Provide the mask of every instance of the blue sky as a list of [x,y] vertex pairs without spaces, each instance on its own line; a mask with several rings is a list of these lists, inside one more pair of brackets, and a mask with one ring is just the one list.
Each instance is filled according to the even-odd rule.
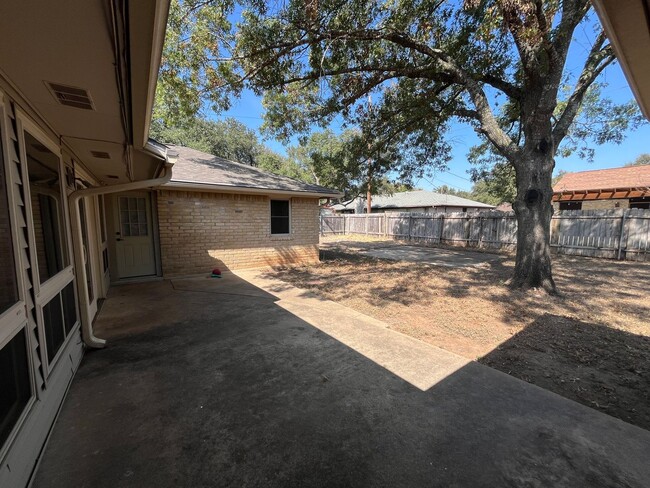
[[[607,144],[600,146],[593,146],[595,150],[594,162],[589,162],[582,159],[575,153],[567,158],[556,157],[556,172],[560,170],[570,171],[593,170],[621,166],[635,159],[639,154],[650,153],[650,124],[647,123],[635,131],[630,131],[621,145]],[[437,172],[433,178],[422,179],[417,182],[417,187],[429,190],[436,186],[447,185],[458,189],[469,190],[472,186],[468,172],[471,166],[467,161],[467,154],[471,146],[478,144],[479,140],[471,127],[467,124],[455,123],[449,132],[452,143],[452,159],[446,172]],[[261,100],[251,92],[245,92],[241,98],[234,101],[230,110],[219,115],[212,114],[211,117],[218,119],[233,117],[257,132],[263,121],[263,109]],[[615,102],[620,103],[631,100],[633,95],[619,65],[616,63],[605,70],[598,81],[607,83],[607,87],[602,90],[603,96],[610,98]],[[584,58],[584,52],[589,49],[593,35],[592,22],[598,22],[594,19],[578,30],[567,61],[567,69],[572,73],[579,74]],[[265,145],[284,155],[287,151],[282,144],[274,140],[267,140]],[[340,129],[340,118],[331,127],[337,133]]]

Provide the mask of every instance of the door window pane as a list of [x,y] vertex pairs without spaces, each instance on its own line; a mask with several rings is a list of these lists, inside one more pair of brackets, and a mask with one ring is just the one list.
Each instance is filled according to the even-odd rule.
[[59,158],[29,133],[25,133],[25,140],[28,168],[36,249],[40,282],[43,283],[67,266],[65,235],[63,223],[63,206],[59,168]]
[[0,447],[4,444],[25,408],[31,397],[31,389],[25,332],[23,328],[0,351]]
[[143,197],[120,197],[120,215],[121,233],[123,237],[127,237],[148,236],[148,226],[146,210],[146,199]]
[[12,237],[7,188],[10,182],[8,182],[2,158],[2,147],[0,143],[0,315],[19,300],[17,284],[14,254],[11,235]]
[[56,295],[50,302],[43,307],[43,314],[48,359],[51,363],[64,341],[65,336],[64,325],[60,295]]
[[271,234],[290,234],[290,208],[288,200],[271,200]]

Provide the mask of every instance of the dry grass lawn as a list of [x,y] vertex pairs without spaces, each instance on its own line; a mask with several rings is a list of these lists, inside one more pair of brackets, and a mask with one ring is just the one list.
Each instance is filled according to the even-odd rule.
[[511,272],[514,263],[511,257],[469,268],[452,268],[418,263],[378,260],[360,255],[359,250],[371,246],[396,244],[392,242],[379,244],[369,237],[351,242],[329,239],[324,247],[322,263],[315,266],[278,269],[278,276],[288,282],[387,322],[393,329],[487,365],[650,430],[650,263],[620,262],[579,257],[555,256],[554,272],[562,297],[550,297],[542,293],[510,291],[504,284]]

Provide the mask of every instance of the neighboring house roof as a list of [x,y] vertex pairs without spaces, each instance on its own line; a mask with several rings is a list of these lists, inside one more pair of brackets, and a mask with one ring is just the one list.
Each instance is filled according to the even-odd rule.
[[167,144],[170,149],[178,154],[178,158],[174,164],[172,180],[166,186],[175,187],[212,189],[227,190],[232,191],[236,190],[246,193],[296,193],[306,196],[331,197],[341,197],[341,193],[335,190],[271,173],[252,166],[228,160],[187,147]]
[[509,212],[513,211],[512,204],[507,202],[503,202],[496,206],[495,210],[503,212]]
[[650,165],[643,165],[639,166],[629,166],[617,168],[598,170],[585,171],[565,174],[553,187],[555,193],[575,191],[617,189],[630,189],[635,188],[650,187]]
[[[438,207],[448,206],[459,207],[466,207],[490,209],[495,207],[483,203],[451,195],[419,190],[421,191],[402,192],[391,195],[381,195],[373,196],[372,201],[372,208],[382,209],[401,208]],[[338,211],[351,208],[355,206],[351,201],[333,206]]]

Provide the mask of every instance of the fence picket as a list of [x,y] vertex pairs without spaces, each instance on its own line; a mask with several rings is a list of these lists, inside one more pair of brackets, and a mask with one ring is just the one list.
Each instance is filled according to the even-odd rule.
[[[320,231],[322,235],[341,234],[360,234],[389,237],[407,240],[415,240],[435,244],[443,243],[471,247],[482,247],[498,249],[512,249],[516,242],[517,225],[514,213],[488,211],[470,214],[462,213],[405,213],[324,215],[320,216]],[[615,209],[611,210],[561,211],[553,215],[551,226],[551,245],[556,253],[638,261],[650,261],[650,210],[638,209]]]

